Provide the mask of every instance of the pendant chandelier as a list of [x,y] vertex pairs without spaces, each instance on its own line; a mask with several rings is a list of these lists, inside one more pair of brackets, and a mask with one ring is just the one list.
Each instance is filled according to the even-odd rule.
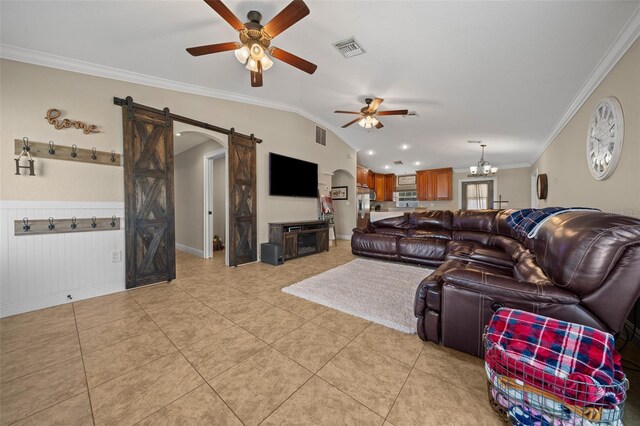
[[492,167],[488,161],[484,159],[484,150],[487,144],[481,144],[482,152],[481,157],[476,166],[470,166],[470,173],[467,177],[488,177],[493,176],[497,173],[498,169],[497,167]]

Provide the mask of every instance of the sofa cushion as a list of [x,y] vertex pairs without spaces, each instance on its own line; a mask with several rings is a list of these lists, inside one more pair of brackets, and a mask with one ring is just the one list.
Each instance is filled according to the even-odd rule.
[[435,230],[413,229],[409,229],[406,236],[413,238],[439,238],[443,239],[450,240],[452,236],[451,230]]
[[456,231],[474,231],[486,233],[494,233],[495,220],[498,210],[457,210],[453,215],[453,222],[452,229]]
[[424,238],[411,238],[407,237],[399,240],[397,245],[399,257],[406,260],[415,259],[425,259],[443,261],[445,257],[448,240],[437,238],[428,239]]
[[407,230],[405,229],[399,228],[385,227],[381,227],[379,228],[375,228],[374,231],[376,234],[387,235],[398,237],[403,237],[407,236]]
[[404,213],[397,216],[392,217],[388,217],[378,220],[371,222],[371,224],[374,229],[381,228],[394,228],[407,229],[409,226],[409,218],[408,213]]
[[354,234],[351,240],[351,244],[353,253],[359,255],[366,255],[391,260],[398,260],[397,249],[397,244],[398,238],[390,235],[370,234]]
[[555,216],[546,221],[537,233],[534,251],[539,264],[556,284],[576,293],[584,294],[596,290],[604,281],[628,247],[640,245],[640,223],[638,219],[627,216],[593,212],[570,212]]
[[409,213],[409,226],[418,230],[438,230],[438,231],[451,229],[453,215],[451,211],[430,211]]

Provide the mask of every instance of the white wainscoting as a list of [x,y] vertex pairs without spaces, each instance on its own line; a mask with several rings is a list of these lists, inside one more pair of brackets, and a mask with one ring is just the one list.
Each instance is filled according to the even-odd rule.
[[[124,218],[124,202],[0,201],[0,318],[11,315],[97,296],[125,290],[124,222],[121,218],[121,229],[116,231],[99,231],[44,235],[15,236],[13,222],[26,217],[33,219],[84,217],[110,217],[114,215]],[[112,251],[120,251],[122,261],[112,262]]]

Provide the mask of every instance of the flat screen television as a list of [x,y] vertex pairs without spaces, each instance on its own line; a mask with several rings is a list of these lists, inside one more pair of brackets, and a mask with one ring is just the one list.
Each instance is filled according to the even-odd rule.
[[318,166],[317,164],[273,153],[269,153],[269,194],[273,196],[281,196],[304,197],[317,198],[318,194]]

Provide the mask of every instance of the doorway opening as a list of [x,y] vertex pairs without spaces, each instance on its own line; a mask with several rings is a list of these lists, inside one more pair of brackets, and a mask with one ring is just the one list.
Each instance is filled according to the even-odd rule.
[[[228,207],[227,156],[227,141],[213,132],[182,123],[175,123],[174,153],[175,173],[176,248],[202,258],[211,258],[213,254],[213,238],[215,234],[222,245],[228,241],[228,224],[227,211]],[[224,250],[225,265],[229,266],[228,250]]]
[[481,180],[475,179],[468,179],[460,180],[459,196],[459,205],[462,210],[492,209],[494,202],[494,195],[497,191],[496,178]]
[[213,257],[214,251],[224,250],[228,235],[227,217],[228,203],[227,196],[228,192],[227,173],[228,168],[225,149],[220,149],[204,154],[204,202],[203,206],[205,219],[204,226],[204,257],[209,258]]

